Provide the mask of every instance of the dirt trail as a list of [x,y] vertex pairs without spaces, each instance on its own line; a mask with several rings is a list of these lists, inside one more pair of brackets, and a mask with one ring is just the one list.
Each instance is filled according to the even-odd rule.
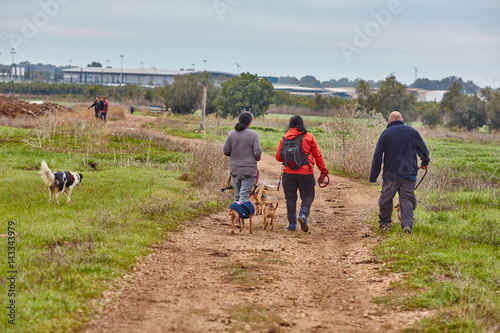
[[103,315],[88,324],[87,332],[355,332],[397,332],[426,313],[395,312],[373,302],[374,297],[383,296],[397,276],[380,274],[383,264],[374,260],[372,250],[379,237],[368,222],[376,211],[378,188],[357,183],[343,178],[332,176],[330,185],[323,189],[316,187],[316,196],[308,222],[310,229],[309,233],[286,231],[286,211],[282,189],[276,191],[281,165],[271,156],[265,155],[259,164],[261,185],[268,186],[268,201],[280,202],[274,231],[263,229],[262,216],[254,217],[254,233],[249,235],[248,228],[232,236],[227,211],[223,211],[201,220],[187,223],[168,240],[161,244],[111,291],[105,294],[102,302],[107,305]]

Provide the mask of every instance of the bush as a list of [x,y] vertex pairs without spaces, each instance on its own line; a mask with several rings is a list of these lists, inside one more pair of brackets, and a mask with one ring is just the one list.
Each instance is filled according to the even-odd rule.
[[321,149],[326,163],[333,168],[350,176],[368,178],[370,173],[371,163],[378,138],[387,125],[387,122],[380,113],[359,111],[359,105],[343,106],[338,116],[325,123],[319,136]]
[[441,112],[438,104],[433,104],[423,110],[422,115],[422,121],[424,125],[427,125],[431,127],[435,127],[435,126],[440,124],[443,120],[443,116]]

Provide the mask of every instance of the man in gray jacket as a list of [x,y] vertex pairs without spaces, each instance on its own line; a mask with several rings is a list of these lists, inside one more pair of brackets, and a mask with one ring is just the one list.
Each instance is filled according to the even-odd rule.
[[230,167],[230,172],[235,191],[235,201],[249,201],[249,195],[252,188],[255,183],[258,172],[257,163],[261,158],[262,152],[258,134],[254,131],[249,129],[253,117],[250,112],[244,111],[239,116],[239,122],[235,125],[235,129],[230,131],[224,144],[223,151],[225,155],[230,157],[229,163]]

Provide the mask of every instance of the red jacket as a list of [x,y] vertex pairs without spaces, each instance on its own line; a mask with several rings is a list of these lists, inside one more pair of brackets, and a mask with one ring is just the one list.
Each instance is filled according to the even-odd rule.
[[104,106],[104,108],[102,112],[105,113],[109,112],[108,111],[108,102],[107,100],[103,102]]
[[[290,169],[288,166],[284,166],[284,172],[291,174],[302,174],[306,175],[314,173],[314,165],[316,161],[318,168],[321,172],[328,172],[320,149],[314,137],[311,133],[307,132],[304,136],[302,140],[302,147],[304,152],[306,153],[310,152],[308,158],[309,165],[302,165],[299,169],[295,170]],[[303,133],[299,132],[297,128],[291,128],[285,135],[286,139],[290,140]],[[277,148],[275,156],[276,160],[280,162],[284,162],[280,154],[281,149],[283,142],[283,138],[282,138]]]

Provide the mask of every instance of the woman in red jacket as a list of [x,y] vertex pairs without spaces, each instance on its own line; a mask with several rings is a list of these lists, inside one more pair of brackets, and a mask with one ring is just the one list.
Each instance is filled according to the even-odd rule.
[[[306,130],[302,117],[296,115],[291,118],[287,132],[280,142],[275,155],[276,160],[284,163],[283,176],[282,180],[287,209],[287,215],[289,224],[286,228],[291,231],[295,231],[298,220],[301,226],[301,231],[308,232],[307,218],[315,195],[315,188],[314,167],[315,161],[322,174],[329,174],[324,161],[321,151],[314,136]],[[300,192],[301,204],[298,219],[296,213],[297,193],[297,188]],[[299,156],[293,161],[288,158],[289,154]],[[294,145],[300,152],[293,153]]]

